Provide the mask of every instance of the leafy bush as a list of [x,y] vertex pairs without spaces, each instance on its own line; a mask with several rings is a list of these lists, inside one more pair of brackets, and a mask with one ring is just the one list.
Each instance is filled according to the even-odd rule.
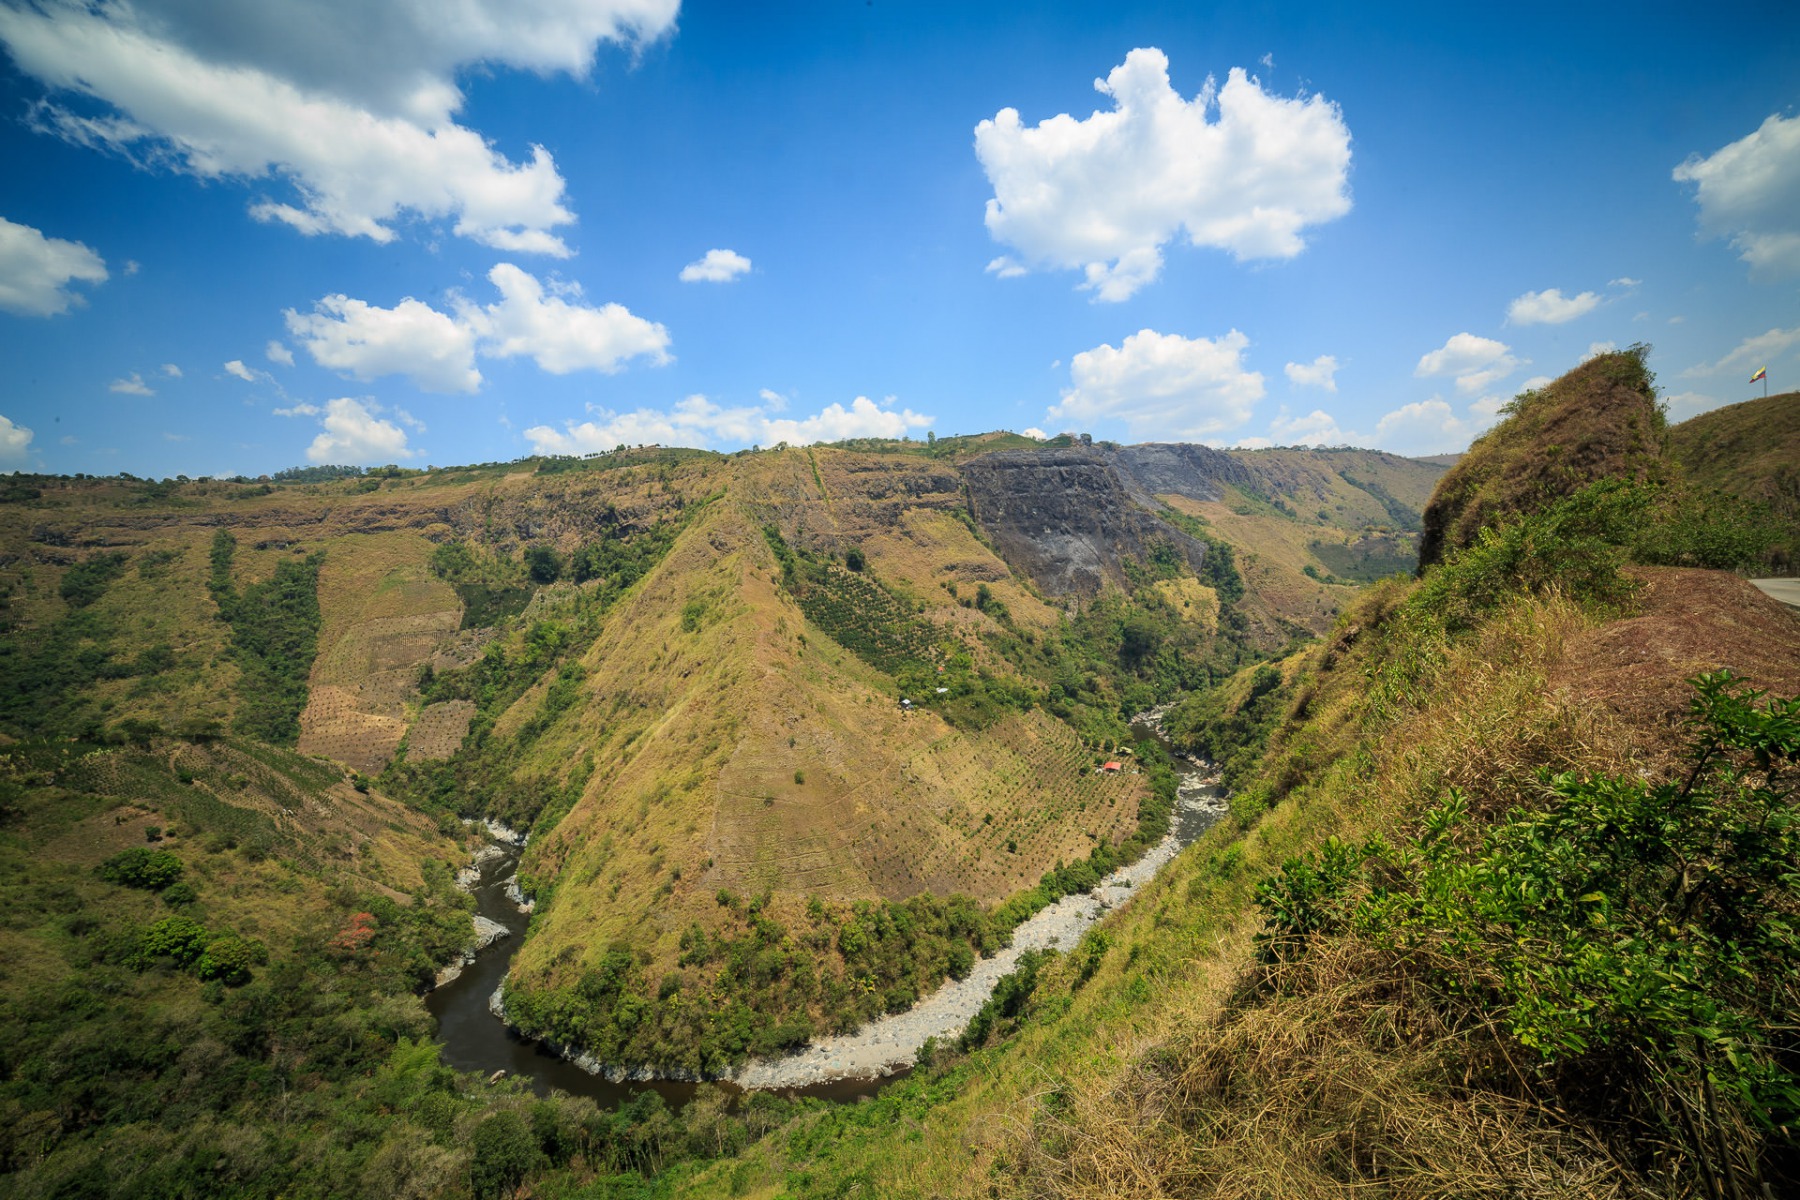
[[110,552],[93,556],[70,568],[61,581],[60,592],[63,599],[73,607],[84,607],[99,599],[112,581],[124,573],[129,558],[124,552]]
[[1542,810],[1516,810],[1483,834],[1468,829],[1466,805],[1456,791],[1426,816],[1421,834],[1400,850],[1329,842],[1319,854],[1293,860],[1256,890],[1270,928],[1263,941],[1266,962],[1304,953],[1311,936],[1357,934],[1424,970],[1446,1007],[1462,1011],[1468,1028],[1501,1027],[1571,1096],[1656,1128],[1655,1137],[1682,1143],[1706,1173],[1733,1181],[1726,1194],[1751,1194],[1760,1152],[1787,1141],[1800,1113],[1800,815],[1795,806],[1795,766],[1800,760],[1800,699],[1766,699],[1723,670],[1693,678],[1692,740],[1682,778],[1657,783],[1637,776],[1557,776],[1549,782],[1554,800]]
[[556,582],[562,576],[565,564],[563,558],[554,548],[541,545],[534,545],[526,549],[524,557],[528,574],[534,583],[545,585]]
[[123,886],[158,891],[171,886],[179,880],[184,869],[181,859],[168,850],[154,850],[147,847],[133,847],[110,857],[96,868],[96,873],[103,879]]

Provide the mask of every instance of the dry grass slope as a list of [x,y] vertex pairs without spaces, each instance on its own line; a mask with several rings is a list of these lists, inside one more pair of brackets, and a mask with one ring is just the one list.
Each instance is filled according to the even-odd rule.
[[1665,422],[1641,355],[1633,350],[1598,355],[1538,391],[1521,394],[1506,410],[1509,418],[1481,437],[1439,483],[1425,511],[1419,561],[1426,566],[1439,562],[1447,551],[1469,545],[1482,527],[1543,505],[1600,479],[1659,479],[1667,473],[1664,458]]

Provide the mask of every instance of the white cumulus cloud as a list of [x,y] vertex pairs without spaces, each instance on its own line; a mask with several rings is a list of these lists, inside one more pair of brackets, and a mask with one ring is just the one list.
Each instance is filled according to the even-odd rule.
[[1038,441],[1047,441],[1051,435],[1041,429],[1034,427],[1029,427],[1020,431],[1022,435]]
[[73,282],[100,283],[109,278],[103,259],[82,243],[46,236],[39,229],[0,218],[0,310],[22,316],[54,316],[85,302],[67,286]]
[[112,381],[109,385],[109,392],[140,396],[152,396],[157,393],[145,383],[139,373],[133,372],[129,376]]
[[702,395],[692,395],[667,410],[641,408],[630,412],[596,411],[594,420],[567,422],[562,430],[540,424],[524,432],[539,454],[571,454],[610,450],[618,445],[659,444],[711,448],[786,443],[798,445],[860,437],[898,438],[929,427],[935,418],[906,409],[894,410],[890,403],[882,404],[858,395],[847,408],[837,402],[808,417],[797,419],[774,417],[768,404],[725,408]]
[[1551,288],[1537,292],[1528,292],[1514,299],[1508,306],[1507,319],[1513,325],[1554,324],[1566,323],[1590,312],[1600,303],[1599,294],[1587,290],[1573,296],[1564,296],[1560,289]]
[[1290,362],[1285,365],[1284,370],[1289,381],[1296,387],[1309,386],[1318,387],[1330,392],[1336,393],[1335,372],[1340,366],[1333,355],[1321,355],[1309,364]]
[[183,377],[183,371],[178,365],[171,363],[164,363],[161,368],[162,373],[169,378],[176,378],[178,379]]
[[500,302],[480,309],[465,308],[462,315],[466,326],[481,338],[481,353],[494,357],[530,356],[542,370],[559,375],[585,369],[614,373],[628,360],[642,357],[657,365],[668,363],[669,332],[662,326],[639,317],[615,302],[595,308],[569,302],[579,300],[582,291],[576,284],[562,284],[551,293],[537,278],[509,263],[500,263],[487,276],[503,296]]
[[1118,421],[1124,424],[1132,437],[1193,440],[1241,426],[1265,392],[1263,375],[1246,369],[1242,358],[1249,339],[1236,329],[1217,339],[1190,338],[1144,329],[1125,338],[1118,349],[1108,344],[1076,354],[1071,361],[1071,386],[1047,415],[1054,422]]
[[1509,375],[1523,363],[1511,353],[1510,347],[1498,341],[1464,332],[1451,336],[1445,345],[1422,356],[1415,370],[1415,377],[1454,376],[1457,388],[1465,392],[1475,392]]
[[1770,278],[1800,274],[1800,117],[1783,117],[1777,114],[1769,116],[1757,130],[1707,156],[1693,155],[1673,170],[1675,181],[1694,184],[1701,229],[1707,236],[1728,238],[1755,276]]
[[[602,41],[638,46],[671,29],[679,0],[539,0],[523,7],[496,0],[464,0],[452,5],[368,3],[357,0],[260,0],[251,6],[224,0],[43,0],[35,5],[0,5],[0,38],[20,68],[46,85],[52,95],[35,112],[39,126],[68,139],[209,179],[231,179],[270,184],[276,195],[257,201],[252,212],[311,234],[334,233],[389,241],[401,218],[450,219],[459,235],[508,251],[565,254],[567,248],[553,230],[575,219],[564,203],[565,184],[548,151],[534,146],[527,161],[513,162],[454,118],[464,102],[457,75],[484,64],[584,75]],[[65,102],[65,95],[82,96],[81,112]]]
[[1683,372],[1686,377],[1706,376],[1724,372],[1742,372],[1747,374],[1771,364],[1800,342],[1800,325],[1790,329],[1772,328],[1764,333],[1745,338],[1732,350],[1714,362],[1695,366]]
[[4,415],[0,415],[0,467],[20,468],[26,464],[34,432],[29,428],[16,424]]
[[711,249],[700,259],[686,265],[681,271],[679,277],[681,282],[729,282],[750,271],[753,267],[750,259],[730,249]]
[[452,315],[409,296],[390,309],[339,294],[321,298],[310,313],[284,312],[288,330],[318,364],[364,381],[387,375],[406,375],[422,390],[440,393],[473,393],[482,385],[477,355],[494,358],[531,357],[542,370],[558,375],[585,369],[613,373],[634,357],[660,364],[670,361],[668,330],[613,302],[596,307],[580,303],[581,289],[575,283],[546,283],[511,263],[499,263],[487,275],[501,296],[497,302],[482,306],[456,296]]
[[[418,452],[409,448],[406,432],[393,422],[383,419],[384,409],[377,403],[349,398],[327,400],[322,407],[300,402],[289,408],[273,410],[277,416],[320,418],[321,431],[307,447],[306,456],[310,462],[355,465],[394,463],[417,456]],[[405,413],[396,413],[407,423],[417,425]]]
[[468,393],[477,390],[482,379],[475,365],[474,333],[466,325],[409,296],[392,308],[382,308],[338,293],[319,300],[311,313],[285,312],[287,329],[319,365],[365,381],[386,375],[405,374],[422,390],[441,393]]
[[265,378],[264,374],[249,367],[240,360],[230,360],[223,364],[223,369],[229,374],[246,382],[255,383]]
[[1238,67],[1220,88],[1211,78],[1191,101],[1171,88],[1166,55],[1156,48],[1138,48],[1095,87],[1114,104],[1081,120],[1064,113],[1027,127],[1010,106],[975,128],[975,152],[995,192],[985,208],[990,235],[1017,253],[992,260],[987,269],[1003,277],[1031,269],[1079,269],[1100,300],[1121,301],[1157,277],[1162,265],[1162,247],[1181,234],[1194,246],[1227,250],[1238,260],[1293,258],[1304,248],[1303,230],[1349,212],[1350,133],[1337,106],[1321,97],[1285,98],[1270,93]]
[[291,350],[279,340],[271,340],[266,344],[265,353],[267,359],[280,365],[293,366],[294,360]]

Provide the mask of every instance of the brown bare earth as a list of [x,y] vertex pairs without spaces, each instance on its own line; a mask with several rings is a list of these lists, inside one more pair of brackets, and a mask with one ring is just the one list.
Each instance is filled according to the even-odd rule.
[[1604,624],[1570,639],[1560,663],[1550,672],[1549,687],[1577,706],[1598,706],[1621,729],[1630,730],[1649,765],[1666,765],[1685,743],[1683,724],[1692,690],[1685,681],[1697,674],[1729,668],[1763,689],[1782,696],[1800,695],[1800,614],[1765,596],[1749,583],[1727,572],[1677,568],[1634,568],[1630,573],[1643,580],[1638,614]]

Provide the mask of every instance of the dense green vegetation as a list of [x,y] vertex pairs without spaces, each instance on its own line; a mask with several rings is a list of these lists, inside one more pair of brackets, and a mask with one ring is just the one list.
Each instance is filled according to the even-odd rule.
[[1164,729],[1173,742],[1218,765],[1224,785],[1235,790],[1255,771],[1268,738],[1279,719],[1285,715],[1291,698],[1278,668],[1264,664],[1256,667],[1250,676],[1247,689],[1240,691],[1223,687],[1194,693],[1180,701],[1165,717]]
[[237,539],[227,530],[218,530],[212,545],[209,589],[221,619],[231,627],[231,654],[239,669],[239,705],[233,728],[238,732],[275,745],[292,745],[299,737],[299,717],[307,702],[309,679],[321,620],[316,588],[324,554],[316,552],[299,561],[284,559],[277,562],[271,579],[238,589],[232,574]]
[[[172,648],[163,642],[140,647],[129,656],[117,648],[125,635],[118,615],[99,602],[124,571],[129,560],[122,552],[107,552],[75,564],[64,576],[58,590],[67,605],[62,615],[27,636],[19,636],[11,619],[0,616],[0,681],[0,725],[16,734],[78,736],[97,741],[105,735],[107,707],[97,703],[90,689],[101,680],[140,679],[143,687],[176,664]],[[112,726],[116,737],[133,737],[137,723],[128,720]]]
[[[396,1122],[384,1098],[368,1090],[409,1037],[423,1044],[431,1025],[414,992],[470,934],[467,897],[453,888],[446,863],[426,863],[426,885],[408,906],[344,882],[326,890],[325,880],[184,824],[183,849],[129,847],[89,871],[37,849],[76,828],[111,827],[140,803],[142,776],[116,776],[115,759],[163,776],[166,795],[190,790],[162,753],[20,742],[0,756],[0,768],[18,807],[0,828],[0,907],[8,933],[32,948],[32,961],[6,965],[0,1011],[0,1166],[8,1195],[296,1196],[393,1195],[372,1171]],[[496,1094],[446,1075],[437,1082],[442,1097],[412,1112],[443,1139],[472,1126]],[[254,919],[256,906],[321,903],[305,932],[268,943],[235,931],[227,912]]]

